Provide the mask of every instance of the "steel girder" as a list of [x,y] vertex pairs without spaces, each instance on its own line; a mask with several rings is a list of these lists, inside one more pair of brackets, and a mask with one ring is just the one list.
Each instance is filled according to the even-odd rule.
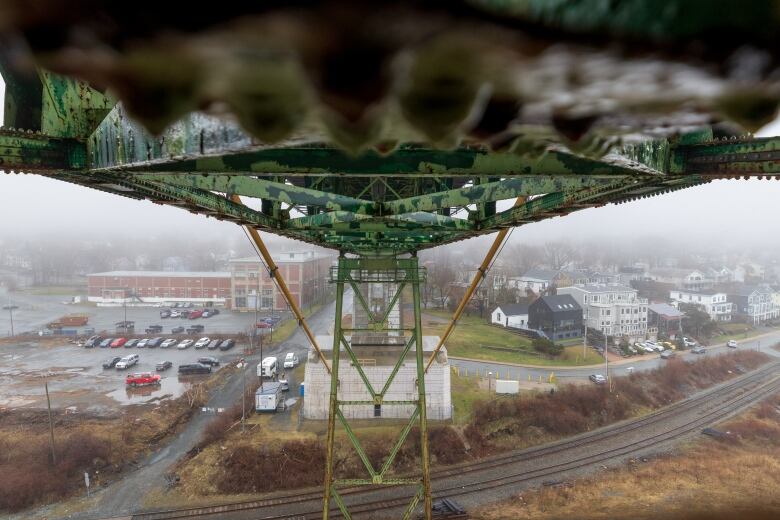
[[[41,101],[38,108],[18,107],[6,114],[6,123],[27,120],[40,113],[35,131],[0,130],[0,159],[6,171],[32,172],[123,196],[183,207],[189,210],[311,243],[354,253],[392,255],[419,250],[608,203],[617,203],[705,183],[715,178],[780,175],[780,138],[715,140],[710,127],[691,128],[681,134],[632,136],[630,142],[613,144],[595,155],[554,139],[549,128],[525,127],[496,151],[481,145],[464,145],[448,151],[414,143],[397,145],[383,152],[370,150],[354,155],[309,137],[274,146],[260,145],[233,123],[194,112],[155,137],[126,116],[121,104],[79,82],[42,72],[39,76]],[[263,208],[256,210],[229,200],[235,195],[260,199]],[[498,212],[495,203],[520,196],[528,198],[524,204]],[[9,92],[19,97],[19,84],[31,85],[30,80],[10,82]]]

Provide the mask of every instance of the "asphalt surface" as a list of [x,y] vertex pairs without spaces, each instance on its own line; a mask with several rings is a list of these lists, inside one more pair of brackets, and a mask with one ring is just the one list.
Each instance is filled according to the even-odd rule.
[[[93,328],[98,334],[103,331],[115,335],[115,323],[126,320],[135,321],[135,334],[144,334],[144,330],[150,325],[163,325],[163,334],[168,334],[172,328],[179,326],[187,327],[193,324],[205,325],[205,335],[212,333],[228,333],[232,334],[251,330],[255,317],[253,312],[245,313],[233,312],[220,308],[220,314],[209,318],[192,320],[177,318],[160,319],[161,307],[147,306],[128,306],[100,307],[78,304],[66,304],[67,296],[32,295],[23,293],[8,294],[0,288],[0,307],[10,303],[19,307],[13,311],[14,332],[18,334],[25,332],[37,332],[45,329],[45,325],[66,314],[87,314],[89,318],[88,325],[76,328],[81,333],[86,328]],[[0,336],[10,335],[11,323],[10,311],[0,310]],[[271,316],[270,311],[260,311],[260,317]],[[279,316],[281,312],[275,311],[273,316]],[[283,316],[290,316],[286,311]]]
[[[214,416],[210,413],[198,413],[190,421],[181,433],[146,458],[138,469],[126,475],[121,479],[94,494],[87,511],[66,516],[61,518],[84,520],[128,515],[142,508],[143,497],[153,490],[165,489],[166,483],[165,476],[172,465],[196,445],[205,426]],[[247,365],[243,372],[238,372],[229,378],[222,387],[215,391],[205,407],[209,408],[227,408],[239,400],[243,386],[242,375],[248,379],[256,377],[256,367],[260,360],[260,354],[246,357]],[[308,349],[308,339],[299,327],[288,340],[272,349],[265,350],[263,356],[275,355],[282,356],[288,352],[295,352],[304,360]],[[336,305],[332,302],[306,320],[315,334],[326,334],[332,325]]]
[[[532,381],[538,381],[540,376],[545,382],[552,372],[559,381],[585,380],[592,374],[598,374],[605,375],[606,370],[604,365],[577,368],[561,367],[526,367],[486,361],[466,360],[449,358],[451,366],[456,367],[464,374],[488,377],[488,373],[492,373],[492,378],[527,381],[530,376]],[[708,353],[696,355],[689,351],[676,353],[686,360],[695,359],[699,356],[703,356],[737,350],[759,350],[775,357],[780,357],[780,353],[770,347],[780,342],[780,330],[753,339],[739,340],[737,349],[731,349],[722,344],[705,347]],[[609,363],[609,374],[618,376],[626,375],[633,371],[651,370],[663,365],[666,361],[660,358],[660,354],[656,354],[622,360],[618,363]]]

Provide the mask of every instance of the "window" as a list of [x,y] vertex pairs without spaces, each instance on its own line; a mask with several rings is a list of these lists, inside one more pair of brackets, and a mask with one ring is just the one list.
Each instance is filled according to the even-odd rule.
[[378,405],[374,405],[374,417],[381,417],[381,405],[377,404]]
[[498,312],[497,315],[497,320],[501,321],[502,320],[502,316],[500,312]]
[[262,289],[261,298],[261,308],[273,308],[273,289]]

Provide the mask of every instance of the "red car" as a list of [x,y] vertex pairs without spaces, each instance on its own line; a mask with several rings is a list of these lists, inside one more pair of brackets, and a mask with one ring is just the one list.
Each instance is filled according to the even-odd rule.
[[127,342],[127,338],[118,338],[111,342],[110,347],[112,348],[116,348],[121,347]]
[[134,387],[152,385],[159,384],[161,379],[160,375],[149,372],[140,373],[128,374],[126,378],[126,385]]
[[190,320],[194,319],[201,318],[203,314],[203,311],[201,310],[195,310],[190,312],[189,317]]
[[256,324],[256,328],[261,329],[271,328],[273,326],[269,323],[265,322],[257,322]]

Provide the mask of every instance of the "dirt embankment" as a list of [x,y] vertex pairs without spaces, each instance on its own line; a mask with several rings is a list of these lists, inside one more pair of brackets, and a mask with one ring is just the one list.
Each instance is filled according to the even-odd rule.
[[[758,367],[770,359],[765,355],[750,350],[689,362],[676,359],[655,370],[614,379],[612,391],[604,386],[567,386],[552,395],[545,393],[502,398],[475,404],[476,413],[464,428],[449,426],[435,426],[429,429],[432,462],[436,465],[445,465],[573,435],[647,412],[679,400],[693,393]],[[283,440],[272,431],[256,425],[243,434],[235,426],[240,409],[215,420],[209,427],[199,452],[180,466],[181,485],[178,492],[183,500],[206,496],[254,493],[320,484],[323,478],[324,440],[321,435],[304,432],[288,432]],[[380,468],[402,425],[361,427],[358,435],[365,452],[375,467]],[[337,442],[336,473],[339,478],[364,477],[366,473],[361,461],[344,437]],[[418,434],[415,427],[409,434],[392,467],[392,472],[397,475],[416,469],[419,451]]]
[[646,461],[630,461],[628,465],[601,475],[569,482],[562,486],[542,488],[526,491],[508,500],[471,513],[474,520],[532,519],[547,520],[569,518],[588,520],[622,518],[648,520],[661,518],[675,520],[780,519],[780,504],[777,493],[780,480],[780,395],[775,395],[717,428],[730,434],[722,439],[708,439],[678,455],[669,455]]

